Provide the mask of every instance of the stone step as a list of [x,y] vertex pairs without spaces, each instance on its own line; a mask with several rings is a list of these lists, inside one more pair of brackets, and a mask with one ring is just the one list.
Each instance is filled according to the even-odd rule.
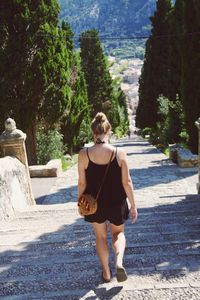
[[187,286],[184,284],[175,285],[173,284],[165,284],[162,289],[158,287],[157,289],[156,289],[150,285],[142,288],[142,285],[136,287],[132,286],[132,290],[123,288],[123,286],[118,286],[114,287],[109,290],[105,287],[95,288],[91,290],[84,289],[80,289],[75,291],[71,291],[67,290],[60,292],[45,292],[45,294],[41,293],[20,295],[1,297],[1,300],[37,300],[41,299],[68,300],[84,300],[88,299],[95,300],[105,300],[112,299],[116,300],[127,299],[133,300],[148,299],[152,299],[156,300],[165,299],[171,299],[175,300],[186,299],[199,300],[198,296],[200,291],[200,289],[195,287]]
[[[20,250],[19,248],[14,249],[6,252],[6,249],[0,253],[0,264],[3,268],[7,266],[13,265],[19,262],[20,264],[33,262],[38,261],[41,263],[40,257],[43,261],[43,259],[48,259],[48,263],[59,260],[60,257],[63,257],[66,262],[79,262],[83,257],[86,261],[88,256],[89,258],[94,257],[96,258],[95,245],[94,240],[90,245],[71,248],[64,243],[57,244],[53,244],[39,245],[33,245],[36,247],[31,247]],[[161,242],[163,243],[154,243],[138,244],[134,245],[130,242],[127,243],[125,260],[130,256],[134,262],[135,259],[148,260],[152,260],[155,256],[161,258],[166,255],[170,257],[172,256],[178,260],[182,259],[187,260],[189,256],[194,256],[196,261],[200,259],[200,254],[199,249],[200,243],[195,241],[185,242],[179,241],[175,243]],[[111,247],[111,243],[109,243],[110,249]]]
[[[3,242],[7,239],[12,239],[18,238],[22,240],[27,237],[33,238],[39,238],[41,234],[44,235],[58,236],[59,235],[61,236],[69,233],[73,233],[81,236],[83,234],[87,235],[93,232],[90,224],[80,221],[79,224],[73,224],[69,226],[62,227],[62,232],[60,232],[60,228],[59,224],[54,224],[46,226],[41,224],[41,227],[31,228],[30,232],[30,225],[23,228],[17,228],[13,229],[7,228],[1,228],[0,233],[1,241]],[[166,224],[150,225],[144,225],[137,223],[133,225],[129,222],[127,222],[125,229],[126,234],[131,234],[145,236],[145,235],[154,234],[158,235],[163,234],[170,234],[195,233],[200,231],[199,224],[193,223],[195,224],[187,223],[183,224],[177,223]]]
[[[4,282],[38,280],[40,279],[40,277],[44,279],[58,274],[64,274],[70,271],[70,273],[75,272],[78,276],[80,271],[87,273],[87,270],[93,270],[99,266],[97,257],[95,251],[88,253],[73,253],[69,254],[63,253],[62,258],[57,254],[40,257],[33,256],[21,257],[11,263],[1,264],[0,271],[1,272],[0,283]],[[142,271],[166,271],[183,270],[191,272],[197,270],[200,260],[200,253],[198,250],[196,258],[193,251],[186,257],[183,255],[178,255],[175,253],[164,253],[156,257],[143,254],[125,254],[125,266],[131,275],[132,271],[140,273]],[[112,268],[114,265],[114,257],[112,253],[110,260]]]
[[[160,289],[159,290],[187,288],[200,288],[200,282],[190,277],[184,276],[184,272],[176,272],[177,279],[170,278],[166,283],[165,277],[170,275],[169,270],[163,272],[161,271],[158,273],[146,268],[137,271],[131,268],[126,268],[129,275],[128,280],[123,285],[116,282],[114,278],[111,283],[105,285],[100,283],[100,271],[98,267],[97,268],[88,270],[87,272],[71,272],[63,274],[49,274],[40,278],[32,276],[26,277],[22,280],[15,280],[1,283],[0,294],[1,299],[8,299],[6,300],[15,299],[81,299],[81,297],[86,297],[83,299],[91,299],[92,295],[98,295],[102,300],[101,296],[108,297],[108,292],[110,289],[117,288],[124,291],[139,291]],[[5,295],[10,295],[5,298],[3,296]],[[130,299],[128,298],[119,298],[122,299]],[[149,276],[149,271],[152,275]],[[159,274],[162,276],[159,279]],[[139,299],[145,299],[144,297]],[[66,297],[68,298],[61,298]]]
[[[195,222],[199,222],[200,225],[200,210],[183,211],[167,212],[149,212],[147,213],[139,209],[139,217],[137,222],[134,226],[138,226],[144,223],[148,223],[150,225],[160,223],[160,224],[164,223],[164,222],[168,224],[174,222],[184,223],[185,222],[193,224],[195,220]],[[77,222],[81,222],[85,221],[79,216],[77,212],[72,210],[66,213],[61,214],[57,215],[52,214],[52,218],[48,215],[44,215],[20,216],[8,224],[3,225],[6,228],[12,228],[16,225],[17,226],[20,224],[25,226],[28,224],[32,225],[36,225],[38,223],[42,224],[47,222],[51,224],[63,223],[63,225],[68,223],[72,223],[72,221]]]
[[[58,243],[59,242],[67,242],[78,239],[82,238],[89,239],[94,236],[93,231],[89,228],[83,232],[83,231],[79,230],[75,230],[71,228],[67,229],[67,228],[62,232],[43,232],[43,237],[40,236],[41,232],[37,232],[39,231],[29,233],[28,230],[23,232],[19,232],[11,233],[3,232],[0,237],[0,247],[8,245],[11,246],[22,244],[28,245],[38,243],[42,244],[48,242]],[[193,237],[198,239],[199,235],[199,229],[195,227],[193,228],[185,228],[181,229],[171,228],[160,231],[159,228],[150,231],[149,228],[146,232],[145,228],[136,231],[129,226],[125,231],[127,236],[129,236],[131,241],[133,240],[137,241],[142,240],[155,241],[153,240],[160,241],[172,241],[180,235],[182,236],[182,240]],[[134,233],[134,238],[132,238],[131,233]],[[110,234],[107,236],[110,237]]]
[[[166,209],[160,210],[152,208],[151,209],[141,208],[138,209],[139,213],[139,221],[141,221],[145,218],[155,218],[153,219],[165,217],[163,218],[169,217],[169,213],[171,218],[175,217],[186,216],[190,216],[200,215],[200,208],[198,207],[187,208],[179,209],[175,208],[171,207],[173,208],[171,208],[167,210]],[[80,218],[77,209],[70,209],[60,212],[56,211],[46,212],[44,213],[43,211],[39,212],[29,212],[21,214],[17,214],[16,217],[15,221],[20,220],[25,221],[38,220],[42,221],[45,219],[49,219],[58,217],[63,219],[69,217],[69,216],[78,217]]]
[[[5,242],[5,245],[0,245],[0,256],[4,252],[9,250],[12,251],[23,251],[23,249],[28,249],[31,251],[41,250],[40,251],[47,249],[48,247],[52,247],[54,250],[58,248],[67,249],[79,248],[81,249],[84,247],[89,247],[94,244],[95,244],[94,235],[89,233],[88,235],[84,235],[80,234],[78,235],[74,235],[69,233],[69,235],[63,238],[58,235],[55,237],[42,238],[42,237],[35,240],[23,241],[20,242],[16,241],[16,243],[12,240]],[[200,242],[199,236],[199,232],[195,232],[191,234],[181,234],[181,238],[178,234],[164,234],[155,236],[153,235],[146,236],[138,235],[133,235],[128,237],[127,243],[128,247],[129,243],[133,245],[133,247],[141,247],[154,246],[165,245],[188,244],[192,244],[192,243],[196,244]]]

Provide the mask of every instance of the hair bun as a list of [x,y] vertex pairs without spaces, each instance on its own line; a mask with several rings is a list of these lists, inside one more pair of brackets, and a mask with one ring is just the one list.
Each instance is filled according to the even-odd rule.
[[106,115],[104,113],[100,112],[98,113],[97,113],[95,117],[95,121],[101,123],[105,122],[107,119]]
[[98,112],[94,118],[91,124],[91,128],[94,135],[96,135],[107,134],[111,129],[111,125],[108,120],[106,116],[103,112]]

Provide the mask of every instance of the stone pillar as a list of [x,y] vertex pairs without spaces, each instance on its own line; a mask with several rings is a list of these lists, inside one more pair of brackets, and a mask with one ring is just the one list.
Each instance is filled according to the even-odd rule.
[[32,205],[36,204],[33,196],[29,170],[26,151],[25,144],[26,134],[21,131],[22,130],[16,129],[16,124],[14,120],[10,118],[8,118],[5,122],[5,130],[0,136],[0,145],[2,150],[3,156],[14,156],[24,164],[26,169],[28,185],[29,189],[30,199],[30,205]]
[[198,149],[199,153],[198,159],[199,171],[199,177],[197,185],[198,194],[200,194],[200,116],[199,118],[195,123],[195,124],[198,129],[198,147],[199,151]]

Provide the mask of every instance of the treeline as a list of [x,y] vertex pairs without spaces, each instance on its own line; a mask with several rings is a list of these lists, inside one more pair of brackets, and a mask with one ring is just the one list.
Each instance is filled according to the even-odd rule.
[[34,164],[38,162],[45,163],[52,155],[57,156],[66,151],[71,154],[91,139],[91,135],[89,126],[91,119],[97,111],[103,111],[108,115],[113,127],[113,131],[120,135],[126,132],[128,125],[128,116],[125,95],[112,79],[109,73],[109,66],[100,43],[97,30],[90,30],[80,35],[80,51],[75,52],[73,42],[73,33],[68,23],[63,21],[60,25],[58,17],[60,9],[57,0],[38,0],[34,1],[12,0],[0,0],[0,95],[0,131],[4,129],[4,122],[7,117],[14,118],[18,127],[27,133],[27,146],[29,163]]
[[184,143],[195,153],[197,153],[198,147],[198,133],[194,123],[200,116],[200,86],[199,82],[200,74],[200,4],[199,0],[176,0],[173,6],[170,0],[158,0],[155,14],[151,17],[152,29],[151,34],[146,43],[146,50],[143,68],[139,83],[139,105],[137,110],[136,121],[137,127],[141,128],[143,133],[150,134],[151,141],[164,147],[171,143]]

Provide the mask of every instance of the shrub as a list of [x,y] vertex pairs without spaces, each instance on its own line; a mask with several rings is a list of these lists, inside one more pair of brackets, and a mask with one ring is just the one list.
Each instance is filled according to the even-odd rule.
[[90,124],[90,122],[86,122],[89,120],[83,120],[83,122],[81,124],[79,134],[77,138],[76,139],[74,147],[75,147],[75,150],[79,150],[80,148],[84,146],[85,143],[87,143],[92,140],[92,134]]
[[45,130],[42,128],[40,128],[37,133],[36,137],[37,143],[37,160],[38,164],[46,164],[49,160],[54,159],[60,158],[63,156],[65,148],[62,141],[63,136],[62,135],[57,129],[53,129]]
[[152,130],[151,128],[147,127],[143,129],[140,131],[141,136],[142,136],[144,139],[146,135],[150,135],[150,134]]

